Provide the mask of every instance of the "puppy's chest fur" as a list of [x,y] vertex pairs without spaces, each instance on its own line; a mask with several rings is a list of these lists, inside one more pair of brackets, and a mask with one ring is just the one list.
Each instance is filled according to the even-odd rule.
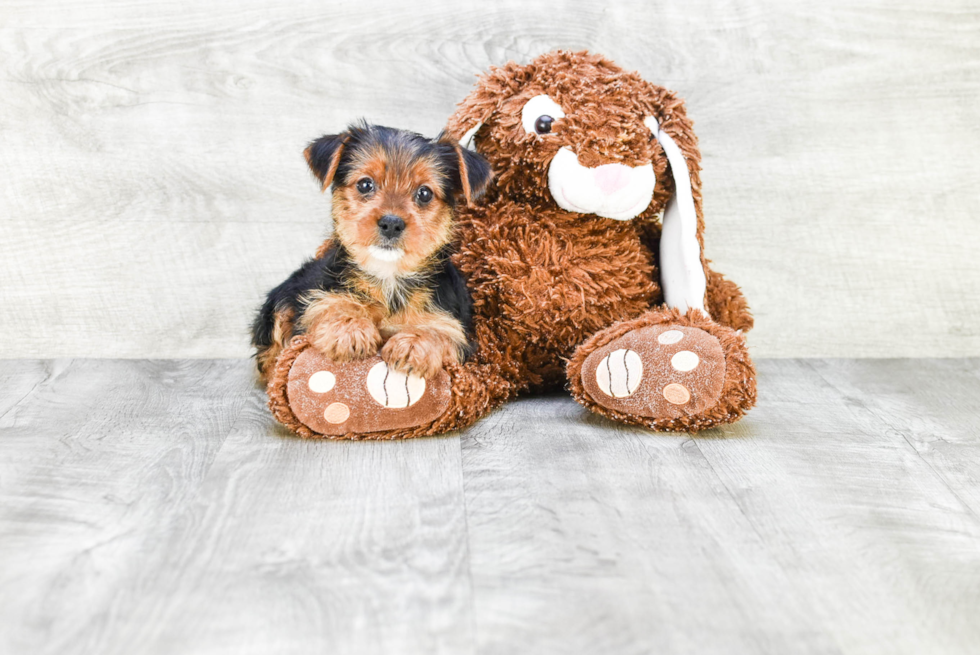
[[[295,281],[294,286],[314,290],[345,293],[358,299],[366,306],[372,307],[379,320],[399,322],[399,318],[437,313],[448,315],[457,321],[468,335],[472,329],[472,303],[463,278],[451,263],[448,248],[441,251],[428,260],[411,275],[387,278],[376,277],[358,267],[339,244],[332,242],[304,267],[309,269]],[[306,308],[297,308],[301,314]]]
[[344,286],[354,295],[381,306],[388,317],[407,310],[424,311],[433,309],[433,294],[434,284],[431,275],[424,271],[412,276],[383,278],[377,278],[359,269],[349,270],[349,277]]

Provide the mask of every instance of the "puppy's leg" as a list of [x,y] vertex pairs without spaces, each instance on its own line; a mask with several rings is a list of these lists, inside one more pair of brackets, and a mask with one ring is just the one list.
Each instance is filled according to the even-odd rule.
[[342,362],[376,355],[383,339],[377,327],[383,313],[380,307],[344,293],[318,291],[309,296],[310,301],[300,320],[300,324],[309,336],[310,342],[315,348],[332,360]]
[[394,369],[427,378],[433,376],[446,366],[461,362],[467,342],[466,335],[459,321],[445,312],[407,309],[393,316],[383,324],[382,331],[387,340],[381,351],[381,358]]
[[293,334],[293,324],[295,313],[290,307],[278,311],[273,315],[271,335],[269,344],[259,345],[256,356],[258,371],[263,381],[267,382],[274,363],[282,350]]

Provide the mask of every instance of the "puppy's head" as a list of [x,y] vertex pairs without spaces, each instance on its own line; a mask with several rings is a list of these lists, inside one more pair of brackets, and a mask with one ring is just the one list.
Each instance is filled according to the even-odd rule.
[[312,142],[305,151],[307,162],[324,190],[332,185],[332,212],[334,235],[362,269],[380,278],[410,275],[427,259],[448,243],[451,237],[454,204],[462,196],[467,202],[482,195],[492,175],[489,165],[483,157],[460,147],[457,142],[446,139],[430,140],[411,132],[364,123],[350,126],[344,133],[324,136]]

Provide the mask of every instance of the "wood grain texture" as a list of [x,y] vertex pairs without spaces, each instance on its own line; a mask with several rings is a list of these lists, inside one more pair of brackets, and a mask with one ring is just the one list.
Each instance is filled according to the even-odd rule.
[[479,652],[497,654],[512,652],[516,643],[527,653],[836,653],[833,639],[809,612],[808,602],[793,592],[793,583],[719,478],[695,441],[679,435],[658,435],[612,424],[557,396],[546,401],[521,401],[468,431],[463,446]]
[[[905,437],[906,423],[922,404],[942,422],[933,436],[940,440],[962,432],[962,415],[976,415],[977,401],[949,395],[948,361],[880,361],[860,363],[835,360],[815,361],[764,362],[767,383],[760,402],[761,412],[729,431],[734,440],[698,440],[698,445],[775,562],[788,574],[794,595],[806,605],[808,616],[830,635],[841,652],[967,652],[980,642],[980,627],[956,608],[980,608],[980,520],[960,498],[975,486],[976,478],[963,485],[945,482]],[[878,401],[904,410],[893,416],[870,410]],[[874,384],[857,392],[847,379],[861,378]],[[959,363],[959,367],[975,372],[970,384],[976,384],[977,360]],[[823,374],[844,368],[844,375]],[[942,548],[932,537],[942,534]],[[974,429],[972,448],[979,443]],[[907,394],[906,385],[918,390]]]
[[[0,653],[339,653],[466,653],[471,644],[470,592],[458,440],[419,440],[393,444],[346,443],[334,448],[290,437],[268,414],[263,391],[255,386],[250,361],[165,362],[76,360],[50,363],[17,362],[22,383],[3,388],[3,408],[9,394],[16,402],[0,419]],[[25,398],[21,390],[34,379],[37,389]]]
[[515,0],[489,4],[371,0],[354,4],[240,2],[98,2],[9,0],[0,9],[0,321],[0,356],[238,357],[247,353],[246,326],[262,295],[311,253],[326,231],[327,202],[316,191],[299,154],[306,141],[359,117],[434,134],[485,68],[560,47],[598,51],[685,96],[703,146],[707,252],[720,269],[743,286],[759,320],[750,341],[757,356],[959,356],[980,354],[980,267],[977,263],[980,150],[980,5],[964,1],[794,4],[763,1],[723,4],[702,1],[665,6],[634,0],[607,5],[579,0],[533,5]]
[[[760,363],[760,406],[742,422],[694,439],[651,433],[613,425],[560,398],[522,401],[480,423],[464,435],[463,452],[479,652],[510,653],[515,643],[530,645],[526,652],[709,653],[872,653],[971,652],[980,641],[975,611],[980,608],[980,515],[976,511],[980,434],[976,429],[978,361],[911,361],[771,360]],[[943,444],[941,455],[927,444]]]
[[242,405],[251,381],[241,375],[241,364],[226,361],[172,362],[62,360],[44,364],[45,377],[32,392],[0,417],[0,601],[0,653],[106,652],[121,615],[154,584],[167,551],[160,547],[168,529],[179,524],[187,501],[194,496]]
[[973,654],[980,639],[980,428],[980,359],[962,360],[767,360],[760,363],[760,406],[740,423],[691,438],[618,426],[559,396],[513,402],[459,435],[392,443],[308,442],[291,437],[271,420],[247,361],[60,360],[2,362],[0,396],[0,654],[30,654],[420,653],[664,653]]
[[416,440],[396,443],[347,442],[334,449],[323,442],[299,440],[274,424],[265,405],[265,393],[256,388],[210,470],[208,480],[187,508],[183,522],[170,530],[165,543],[166,560],[158,571],[147,571],[142,580],[148,590],[119,622],[124,626],[109,652],[192,653],[472,653],[472,609],[459,446],[455,439]]

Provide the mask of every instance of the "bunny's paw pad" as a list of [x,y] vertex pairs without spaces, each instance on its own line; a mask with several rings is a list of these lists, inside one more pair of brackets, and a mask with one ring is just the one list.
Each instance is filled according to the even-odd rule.
[[589,354],[581,368],[582,384],[592,401],[606,408],[627,414],[656,419],[672,419],[697,414],[716,404],[720,398],[725,377],[725,359],[722,347],[717,338],[698,328],[673,325],[656,325],[633,330]]
[[312,348],[307,348],[295,358],[288,376],[287,393],[290,408],[300,421],[315,432],[327,436],[360,435],[414,427],[429,423],[443,414],[449,405],[451,392],[449,376],[444,370],[427,379],[393,370],[379,356],[341,363],[331,360]]

